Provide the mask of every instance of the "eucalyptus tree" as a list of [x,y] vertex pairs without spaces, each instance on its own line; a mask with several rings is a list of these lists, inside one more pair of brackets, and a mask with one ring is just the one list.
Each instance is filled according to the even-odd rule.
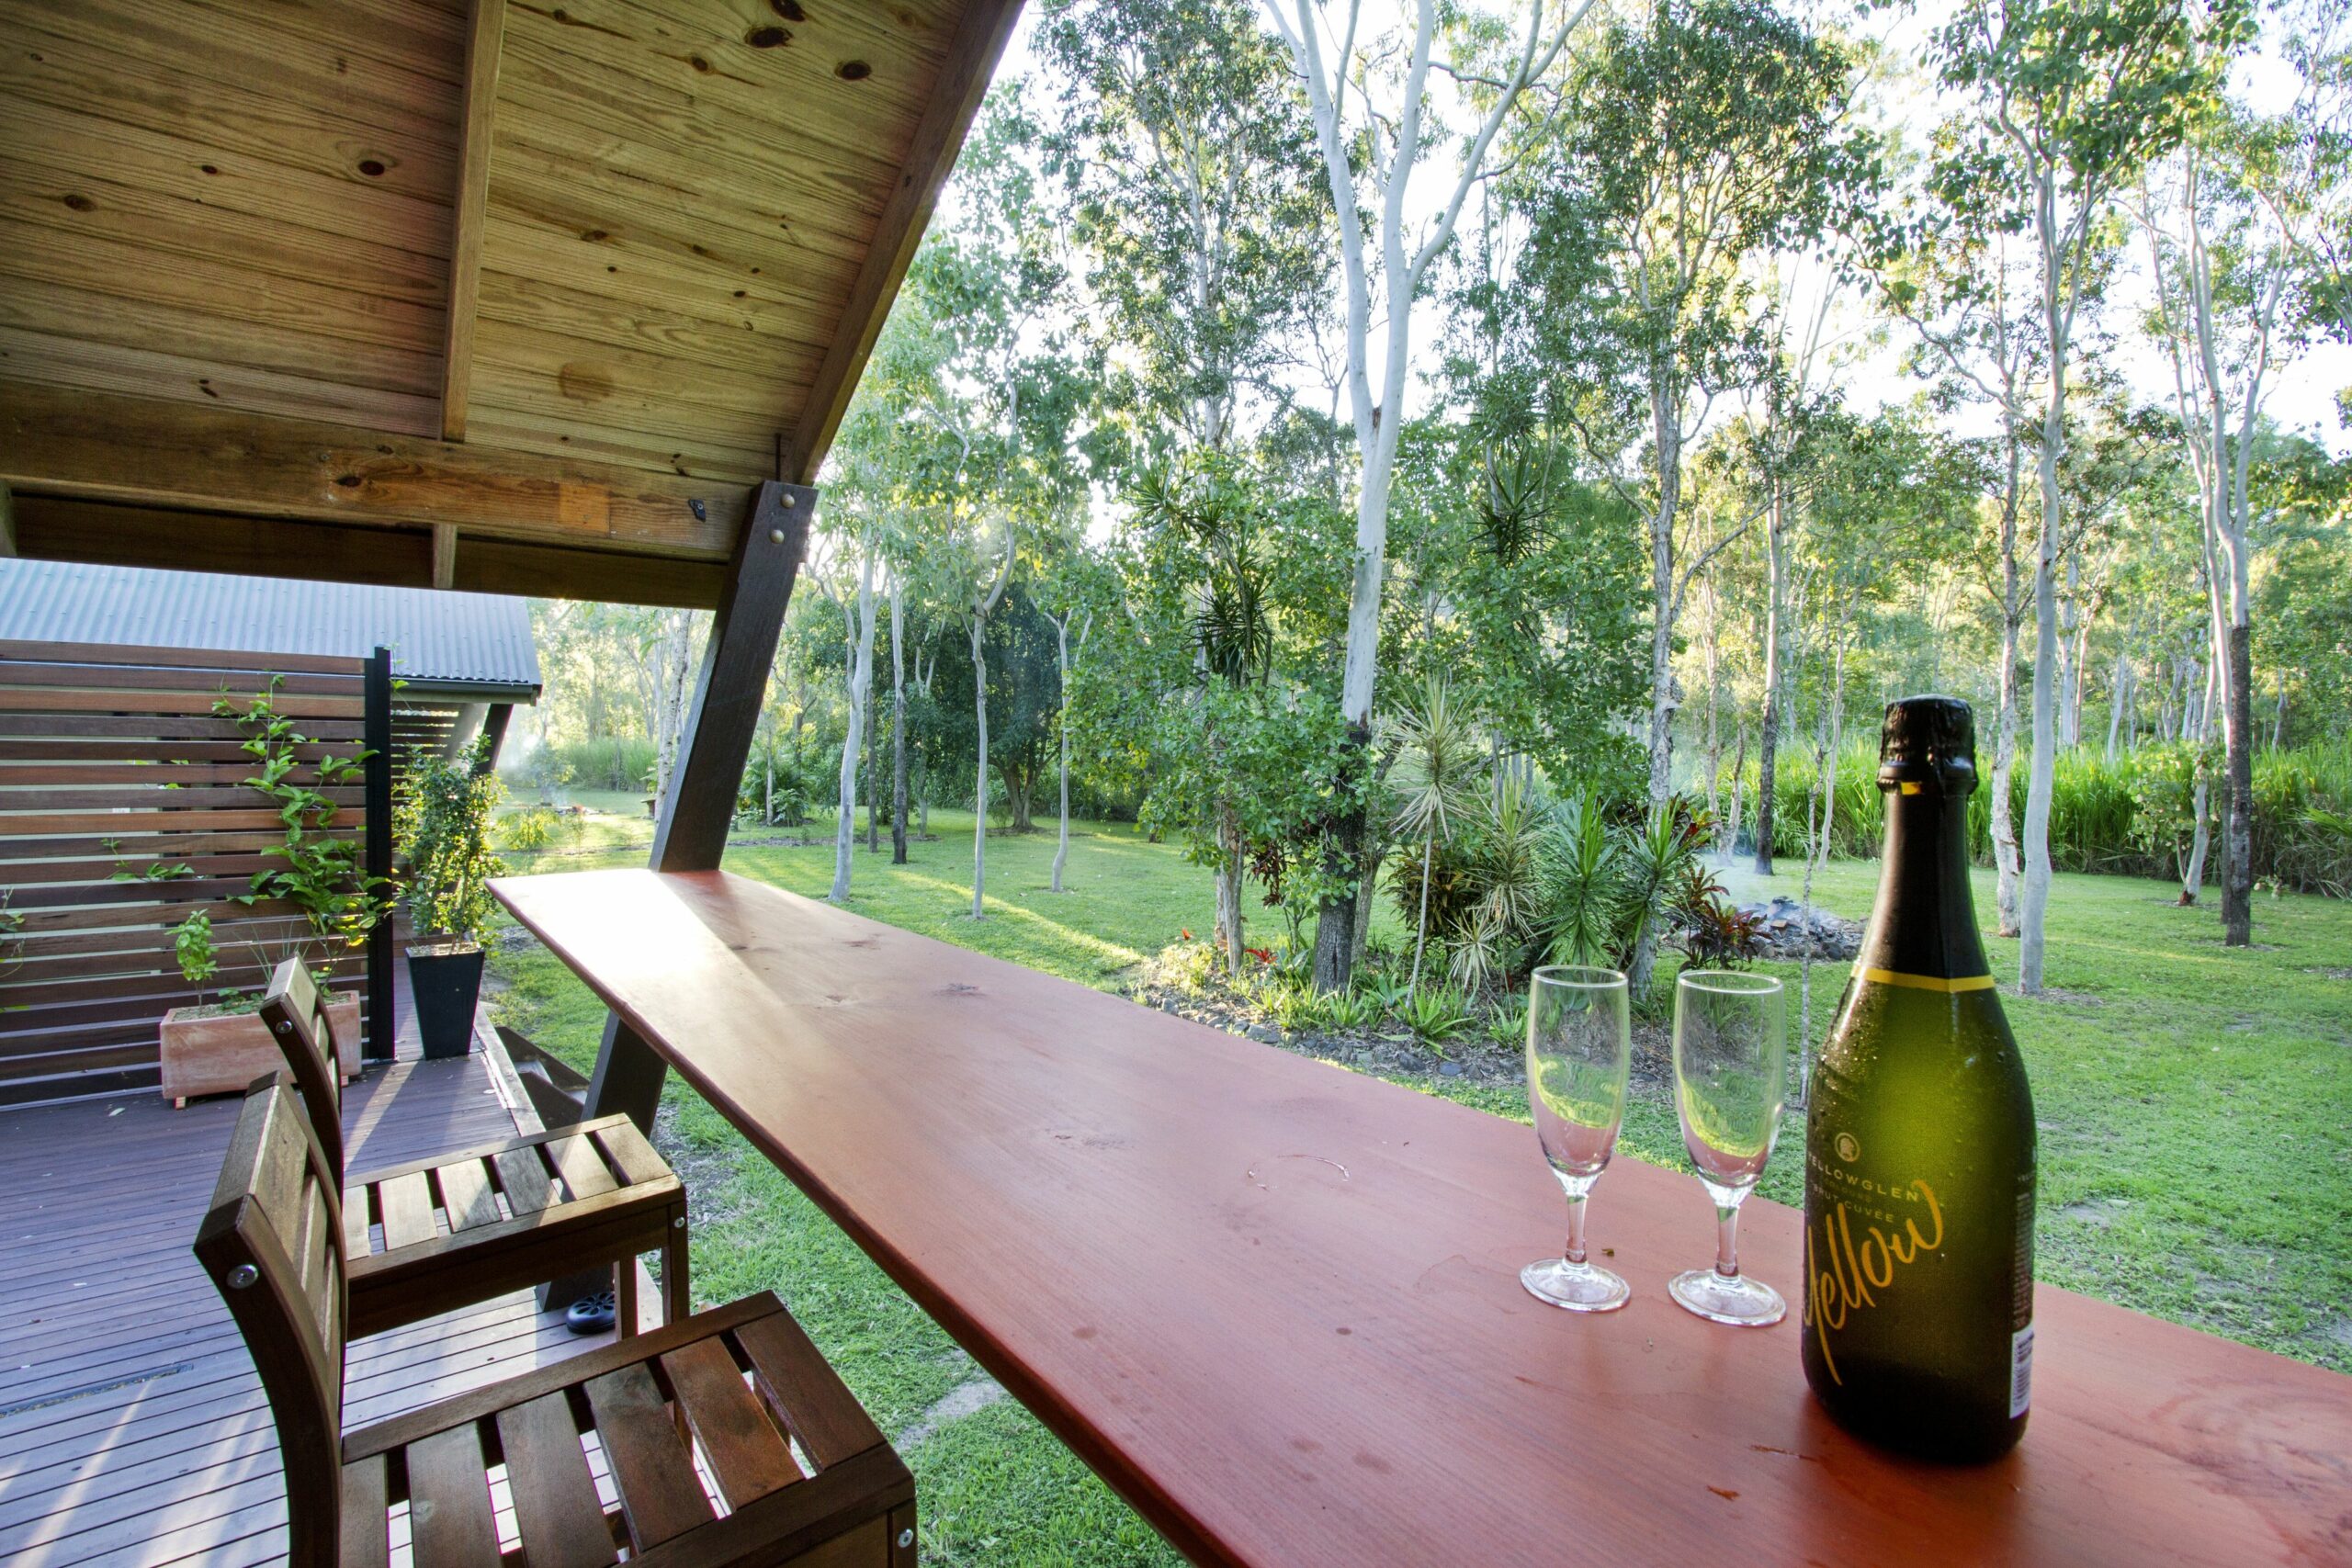
[[[1533,219],[1521,265],[1535,344],[1560,373],[1600,394],[1593,418],[1577,422],[1594,455],[1614,472],[1623,451],[1640,452],[1642,474],[1620,484],[1643,518],[1650,559],[1649,796],[1655,806],[1671,794],[1675,622],[1706,555],[1690,546],[1695,527],[1683,504],[1684,455],[1721,398],[1761,387],[1770,377],[1771,346],[1761,322],[1748,263],[1768,252],[1810,243],[1872,186],[1875,160],[1869,141],[1847,120],[1855,67],[1849,51],[1758,0],[1668,0],[1611,23],[1579,57],[1568,85],[1574,107],[1532,148],[1521,177]],[[1739,534],[1721,529],[1708,549],[1724,549]],[[1572,411],[1579,400],[1564,390],[1558,406]]]
[[2169,360],[2176,427],[2196,479],[2214,632],[2214,662],[2222,671],[2227,790],[2222,912],[2225,946],[2251,942],[2253,691],[2251,558],[2256,547],[2256,450],[2264,400],[2305,314],[2296,307],[2327,253],[2328,209],[2345,180],[2346,130],[2336,105],[2347,64],[2340,37],[2295,55],[2302,78],[2296,100],[2277,117],[2213,105],[2173,153],[2143,175],[2136,215],[2146,239],[2154,299],[2147,326]]
[[1325,275],[1330,213],[1317,198],[1312,135],[1280,46],[1257,22],[1250,0],[1201,0],[1171,6],[1156,0],[1050,0],[1042,9],[1035,46],[1062,85],[1057,119],[1043,141],[1047,165],[1069,183],[1073,240],[1085,260],[1090,333],[1133,370],[1125,389],[1146,446],[1157,445],[1163,426],[1182,445],[1220,451],[1241,435],[1244,393],[1268,390],[1280,371],[1285,333],[1296,327]]
[[[1379,659],[1392,479],[1407,403],[1417,306],[1430,267],[1451,244],[1461,212],[1523,95],[1550,72],[1594,0],[1526,0],[1524,30],[1516,44],[1502,44],[1494,30],[1472,28],[1448,62],[1433,59],[1444,7],[1436,0],[1413,0],[1400,37],[1376,40],[1363,30],[1362,1],[1264,0],[1269,15],[1290,49],[1295,75],[1304,85],[1338,237],[1338,263],[1345,305],[1346,384],[1359,466],[1355,498],[1356,547],[1338,704],[1352,758],[1339,793],[1351,797],[1336,835],[1331,895],[1319,912],[1314,973],[1317,987],[1335,990],[1350,977],[1357,906],[1374,891],[1353,874],[1367,819],[1361,776],[1371,733]],[[1464,87],[1478,118],[1449,169],[1438,156],[1449,141],[1433,118],[1432,69]],[[1374,102],[1375,80],[1399,61],[1385,103]],[[1374,364],[1375,290],[1385,319]]]
[[2053,784],[2058,622],[2056,577],[2065,518],[2060,471],[2066,432],[2069,379],[2085,306],[2096,300],[2111,262],[2113,211],[2147,165],[2177,145],[2212,96],[2218,63],[2244,15],[2237,0],[2227,0],[2193,17],[2184,0],[1962,0],[1935,36],[1933,55],[1943,86],[1965,102],[1932,177],[1939,196],[1962,214],[1994,214],[1996,225],[2026,236],[2035,254],[2041,385],[2034,430],[2041,504],[2033,585],[2036,633],[2033,664],[2032,745],[2022,846],[2019,987],[2030,996],[2043,987],[2044,919],[2050,890],[2049,822]]

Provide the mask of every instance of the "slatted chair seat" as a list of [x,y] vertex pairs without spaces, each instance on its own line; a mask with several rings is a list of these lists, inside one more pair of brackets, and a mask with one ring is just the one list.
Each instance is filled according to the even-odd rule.
[[[636,1331],[636,1258],[644,1252],[660,1251],[665,1321],[677,1321],[691,1313],[686,1194],[683,1184],[627,1117],[613,1116],[342,1178],[342,1211],[349,1256],[350,1333],[362,1337],[605,1264],[616,1269],[616,1317],[625,1335]],[[307,1106],[316,1107],[314,1128],[331,1169],[345,1169],[333,1032],[311,978],[298,962],[288,959],[275,973],[260,1011]]]
[[421,1568],[601,1568],[622,1559],[654,1568],[746,1563],[797,1568],[914,1568],[914,1486],[902,1462],[776,1298],[767,1292],[347,1434],[341,1432],[347,1250],[351,1233],[323,1147],[288,1082],[280,1077],[249,1092],[195,1250],[250,1346],[276,1420],[286,1482],[293,1568],[414,1562]]
[[350,1261],[351,1332],[361,1337],[555,1279],[594,1263],[617,1265],[618,1318],[626,1332],[634,1332],[637,1256],[661,1251],[666,1321],[679,1320],[690,1311],[684,1187],[626,1116],[614,1116],[348,1177],[343,1190],[344,1221]]

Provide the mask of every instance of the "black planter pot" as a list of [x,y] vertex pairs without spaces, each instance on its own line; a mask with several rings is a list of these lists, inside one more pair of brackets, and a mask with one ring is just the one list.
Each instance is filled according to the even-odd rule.
[[406,950],[415,1012],[424,1056],[429,1059],[462,1057],[470,1050],[474,1018],[485,956],[478,944],[413,945]]

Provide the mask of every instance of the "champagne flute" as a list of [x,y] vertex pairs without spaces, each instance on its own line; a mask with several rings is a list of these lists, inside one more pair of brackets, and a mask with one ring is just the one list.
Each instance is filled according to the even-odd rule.
[[1783,987],[1776,978],[1739,972],[1683,972],[1678,978],[1673,1039],[1677,1101],[1687,1150],[1717,1211],[1718,1247],[1715,1265],[1681,1273],[1669,1281],[1669,1292],[1679,1304],[1703,1318],[1733,1325],[1767,1326],[1785,1317],[1785,1303],[1772,1287],[1740,1274],[1736,1253],[1738,1208],[1761,1177],[1778,1135],[1784,1102],[1785,1043]]
[[1621,1276],[1589,1263],[1584,1237],[1587,1194],[1612,1155],[1623,1115],[1630,1063],[1630,1024],[1626,976],[1618,971],[1583,966],[1547,966],[1535,970],[1531,984],[1526,1051],[1529,1096],[1542,1147],[1568,1201],[1569,1224],[1564,1257],[1529,1264],[1521,1273],[1521,1284],[1537,1298],[1566,1310],[1594,1312],[1615,1310],[1627,1302],[1631,1291]]

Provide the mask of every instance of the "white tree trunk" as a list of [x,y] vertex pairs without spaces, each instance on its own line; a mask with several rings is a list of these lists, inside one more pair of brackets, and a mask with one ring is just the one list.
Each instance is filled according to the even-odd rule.
[[970,649],[976,685],[977,764],[976,776],[974,848],[974,883],[971,915],[976,919],[984,919],[985,857],[989,785],[989,732],[986,703],[987,675],[984,655],[985,617],[976,615],[970,627]]
[[1675,608],[1674,541],[1678,521],[1679,474],[1679,412],[1666,379],[1671,369],[1662,363],[1653,365],[1650,397],[1656,453],[1657,497],[1650,520],[1650,548],[1654,614],[1651,657],[1651,709],[1648,734],[1648,799],[1653,807],[1663,805],[1671,793],[1672,724],[1677,705],[1671,663]]
[[873,586],[874,558],[870,547],[862,565],[860,586],[851,615],[854,642],[847,680],[848,720],[840,771],[834,872],[829,899],[837,903],[845,902],[850,896],[859,763],[863,741],[867,700],[871,683],[875,626]]
[[2019,991],[2032,997],[2043,990],[2046,913],[2052,874],[2049,852],[2049,827],[2054,782],[2055,716],[2054,681],[2058,642],[2055,596],[2055,571],[2063,503],[2057,468],[2063,449],[2064,375],[2053,376],[2040,458],[2042,511],[2034,579],[2036,648],[2032,694],[2031,749],[2022,847]]
[[1069,653],[1067,620],[1057,620],[1058,668],[1060,682],[1059,767],[1059,816],[1057,843],[1051,868],[1050,891],[1058,894],[1064,892],[1064,874],[1070,841],[1069,817]]

